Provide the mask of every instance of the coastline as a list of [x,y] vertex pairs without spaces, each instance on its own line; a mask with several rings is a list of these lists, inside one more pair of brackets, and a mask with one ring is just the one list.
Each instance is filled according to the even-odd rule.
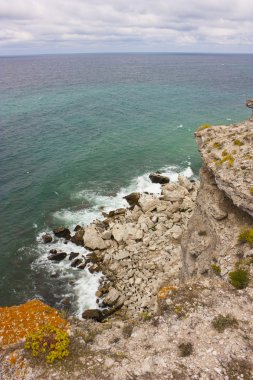
[[[161,184],[161,195],[133,193],[128,196],[129,207],[106,213],[104,221],[97,221],[84,228],[77,226],[74,237],[66,227],[54,231],[56,238],[69,240],[90,250],[90,255],[80,262],[78,256],[71,260],[79,266],[87,267],[92,272],[103,271],[106,277],[97,293],[100,305],[105,308],[96,313],[92,310],[83,312],[84,321],[70,317],[73,345],[80,351],[70,358],[74,371],[63,364],[56,368],[40,365],[36,369],[38,379],[61,377],[69,378],[126,380],[133,379],[209,379],[228,380],[242,378],[251,379],[253,375],[252,350],[252,307],[251,302],[253,295],[252,278],[253,272],[252,261],[253,255],[250,234],[253,227],[253,221],[250,208],[253,203],[253,195],[251,191],[253,168],[252,146],[253,142],[253,120],[248,120],[238,125],[202,127],[195,133],[204,164],[200,172],[200,182],[193,182],[183,177],[178,177],[178,182]],[[234,282],[231,273],[247,273],[245,283]],[[62,261],[69,258],[61,252],[51,252],[51,260],[56,260],[59,253]],[[27,369],[33,362],[26,357]],[[236,186],[232,187],[230,182],[236,177]],[[3,354],[3,362],[7,363],[9,357]],[[229,325],[216,326],[221,320]],[[250,201],[245,208],[245,197]]]

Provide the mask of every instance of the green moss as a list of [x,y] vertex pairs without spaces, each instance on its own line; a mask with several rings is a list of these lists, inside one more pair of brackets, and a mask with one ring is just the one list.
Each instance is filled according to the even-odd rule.
[[249,272],[248,270],[239,268],[240,269],[236,269],[236,270],[229,273],[229,277],[231,285],[237,289],[242,289],[246,288],[249,282]]
[[193,346],[191,342],[185,342],[187,343],[182,343],[178,345],[179,352],[181,357],[185,357],[190,356],[193,352]]
[[234,145],[241,146],[245,144],[241,141],[237,139],[233,141]]
[[250,189],[250,193],[253,197],[253,187],[251,187]]
[[219,265],[218,267],[218,265],[213,263],[212,265],[211,263],[211,267],[214,273],[218,276],[221,274],[221,269]]
[[151,320],[152,319],[152,315],[148,312],[146,311],[144,311],[139,314],[139,315],[142,320],[147,321]]
[[218,316],[214,318],[212,322],[212,326],[219,332],[224,332],[225,329],[230,328],[237,328],[238,326],[238,322],[234,317],[229,314],[228,314],[225,316],[224,316],[220,314]]
[[248,243],[252,248],[253,244],[253,228],[249,229],[245,228],[243,228],[240,233],[238,237],[238,241],[242,243]]
[[70,341],[67,332],[61,329],[48,324],[43,326],[34,333],[29,333],[26,338],[25,348],[32,351],[32,356],[41,356],[45,357],[47,363],[51,364],[57,359],[62,359],[68,356],[69,352],[68,348]]

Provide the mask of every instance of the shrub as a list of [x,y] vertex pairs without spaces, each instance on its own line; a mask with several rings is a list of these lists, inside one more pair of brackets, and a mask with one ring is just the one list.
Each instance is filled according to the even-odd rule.
[[231,285],[237,289],[242,289],[246,288],[249,282],[249,272],[248,270],[239,268],[239,269],[236,270],[229,273],[229,276]]
[[130,337],[133,331],[133,326],[134,328],[133,324],[128,324],[124,326],[122,330],[123,337],[125,338],[125,339]]
[[251,229],[243,228],[240,233],[238,237],[238,241],[242,243],[247,243],[251,246],[253,246],[253,228]]
[[48,324],[43,326],[33,333],[29,333],[26,338],[25,348],[32,350],[32,356],[39,356],[45,357],[46,361],[51,364],[57,359],[62,359],[69,355],[68,347],[70,342],[68,336],[67,332],[62,329],[56,327]]
[[238,326],[238,322],[234,317],[229,314],[228,314],[225,316],[224,316],[220,314],[218,316],[214,318],[212,322],[212,326],[219,332],[224,332],[225,329],[230,328],[237,328]]
[[214,273],[218,276],[221,274],[221,270],[220,266],[219,266],[216,264],[211,264],[211,267]]
[[180,351],[180,355],[181,357],[185,357],[190,356],[193,352],[193,346],[191,342],[185,342],[187,343],[182,343],[178,345],[179,351]]

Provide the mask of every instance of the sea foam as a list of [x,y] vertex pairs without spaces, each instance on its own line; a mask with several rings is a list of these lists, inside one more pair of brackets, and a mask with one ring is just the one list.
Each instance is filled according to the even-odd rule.
[[[52,233],[49,229],[45,229],[39,234],[37,238],[39,253],[39,257],[33,264],[34,270],[38,266],[42,267],[52,275],[56,270],[65,282],[65,287],[62,291],[61,298],[63,299],[67,297],[72,293],[76,303],[76,315],[80,318],[83,311],[88,308],[97,308],[95,293],[99,285],[99,281],[102,275],[101,273],[92,274],[86,269],[81,271],[70,266],[70,262],[67,258],[56,264],[48,259],[49,249],[56,249],[67,253],[74,252],[78,252],[80,257],[85,257],[88,252],[84,247],[77,246],[69,241],[66,243],[63,239],[47,244],[43,244],[42,237],[44,233]],[[132,179],[127,187],[123,187],[113,196],[109,196],[85,189],[72,195],[72,199],[83,200],[88,198],[90,206],[82,209],[63,209],[54,213],[53,217],[56,223],[61,224],[70,228],[72,235],[74,227],[78,224],[85,226],[97,219],[103,219],[102,210],[108,212],[114,209],[129,206],[123,196],[135,191],[160,194],[161,188],[159,184],[152,183],[149,178],[149,173],[144,174]],[[189,178],[193,176],[192,168],[189,166],[182,170],[175,166],[163,167],[159,172],[169,177],[171,182],[177,181],[179,174],[183,175]]]

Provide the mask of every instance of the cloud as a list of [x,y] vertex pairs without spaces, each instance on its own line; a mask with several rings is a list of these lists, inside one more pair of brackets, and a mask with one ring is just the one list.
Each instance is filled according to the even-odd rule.
[[19,49],[31,52],[50,52],[60,50],[68,52],[75,51],[85,52],[92,51],[114,51],[151,50],[163,51],[172,50],[215,50],[214,46],[226,46],[230,49],[235,51],[240,47],[248,52],[253,46],[253,4],[248,0],[187,0],[159,0],[155,2],[150,0],[127,0],[107,0],[107,2],[100,0],[16,0],[15,3],[8,0],[0,0],[0,20],[1,24],[0,39],[0,48],[2,52],[11,49]]

